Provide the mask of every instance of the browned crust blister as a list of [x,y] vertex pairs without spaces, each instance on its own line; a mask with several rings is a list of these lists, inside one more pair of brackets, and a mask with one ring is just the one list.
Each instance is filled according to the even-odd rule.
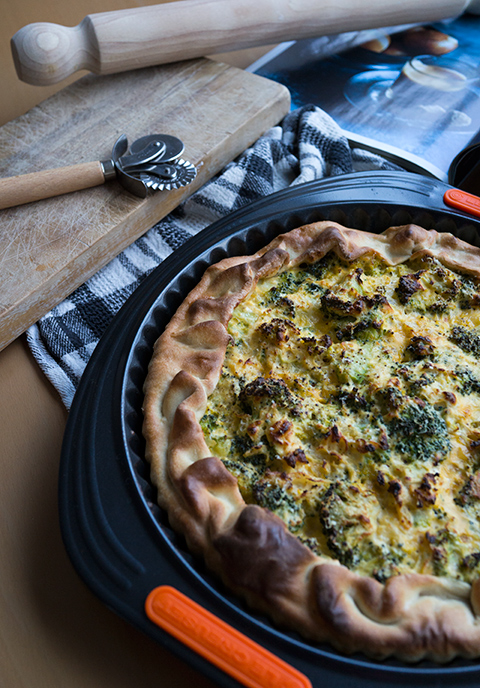
[[394,576],[384,584],[355,573],[335,561],[316,556],[293,535],[276,515],[258,506],[244,504],[235,479],[219,459],[210,455],[200,424],[208,398],[218,382],[230,336],[226,329],[234,308],[254,289],[258,280],[303,263],[313,263],[332,250],[348,261],[369,252],[381,254],[392,266],[424,252],[436,257],[445,265],[480,277],[480,250],[452,236],[412,225],[393,227],[378,235],[345,228],[333,222],[320,222],[301,227],[278,237],[253,256],[228,258],[207,269],[200,283],[187,297],[156,344],[145,385],[144,432],[152,479],[158,490],[160,505],[167,510],[172,527],[183,533],[191,550],[200,554],[230,588],[285,627],[295,629],[312,641],[327,641],[345,653],[360,652],[381,659],[392,655],[409,662],[425,658],[444,663],[457,656],[473,658],[480,656],[480,585],[412,573]]

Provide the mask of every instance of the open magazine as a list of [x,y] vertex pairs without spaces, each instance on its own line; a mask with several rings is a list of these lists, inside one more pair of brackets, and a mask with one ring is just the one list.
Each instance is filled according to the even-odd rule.
[[352,144],[378,152],[407,169],[429,174],[446,182],[449,168],[457,153],[480,138],[480,16],[466,14],[458,18],[425,26],[394,27],[370,33],[344,34],[337,37],[301,40],[280,45],[250,67],[251,71],[284,84],[291,92],[292,108],[314,103],[333,117]]

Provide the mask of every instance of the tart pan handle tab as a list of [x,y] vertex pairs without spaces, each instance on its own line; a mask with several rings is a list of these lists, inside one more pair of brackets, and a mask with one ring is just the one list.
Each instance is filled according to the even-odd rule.
[[226,623],[182,593],[174,587],[164,585],[156,588],[148,595],[145,605],[145,611],[150,620],[241,683],[249,688],[312,688],[311,682],[305,675]]
[[444,195],[444,201],[446,205],[470,214],[476,217],[480,217],[480,197],[459,189],[451,188],[446,191]]

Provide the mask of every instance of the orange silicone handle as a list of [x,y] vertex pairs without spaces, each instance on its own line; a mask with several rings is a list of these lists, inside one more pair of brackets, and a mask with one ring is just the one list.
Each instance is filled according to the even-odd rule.
[[444,195],[444,201],[446,205],[465,212],[480,218],[480,197],[455,188],[451,188],[446,191]]
[[148,595],[145,605],[146,613],[150,620],[244,685],[250,688],[312,688],[311,683],[305,675],[223,621],[173,587],[167,586],[159,586]]

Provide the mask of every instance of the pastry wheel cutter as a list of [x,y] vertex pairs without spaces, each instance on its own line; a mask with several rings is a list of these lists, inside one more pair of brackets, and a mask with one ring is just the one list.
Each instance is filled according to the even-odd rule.
[[118,138],[114,145],[111,158],[107,160],[82,163],[76,165],[31,173],[0,179],[0,209],[7,208],[100,185],[113,179],[118,180],[122,186],[135,195],[145,199],[149,191],[177,189],[191,183],[197,174],[194,165],[181,157],[185,145],[175,136],[160,134],[142,136],[132,143],[129,150],[127,138],[124,134]]

